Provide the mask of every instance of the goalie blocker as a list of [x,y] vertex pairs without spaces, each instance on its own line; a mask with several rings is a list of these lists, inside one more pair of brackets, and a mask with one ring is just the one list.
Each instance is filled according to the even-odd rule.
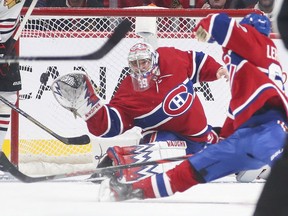
[[67,109],[73,113],[75,117],[80,117],[86,121],[94,115],[103,105],[94,88],[92,83],[90,79],[86,73],[72,73],[65,75],[58,78],[53,82],[51,86],[52,92],[55,98],[60,105],[66,109]]

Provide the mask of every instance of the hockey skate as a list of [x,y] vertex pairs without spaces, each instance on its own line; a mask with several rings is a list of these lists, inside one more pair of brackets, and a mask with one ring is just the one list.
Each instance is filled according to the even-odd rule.
[[144,198],[143,191],[139,189],[133,190],[132,185],[133,184],[124,184],[119,182],[116,177],[112,177],[114,178],[104,180],[101,184],[99,192],[99,201],[102,202],[112,201],[113,202],[118,201],[122,201],[136,198],[137,199],[142,199]]
[[[101,184],[101,182],[107,178],[111,178],[113,175],[113,173],[105,173],[107,174],[99,173],[95,173],[91,175],[88,179],[92,181],[90,182],[97,184]],[[107,155],[103,157],[103,158],[97,166],[96,168],[102,168],[112,166],[112,161]]]

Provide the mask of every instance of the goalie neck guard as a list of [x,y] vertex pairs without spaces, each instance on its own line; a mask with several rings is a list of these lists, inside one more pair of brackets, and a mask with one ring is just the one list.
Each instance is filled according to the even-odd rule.
[[131,47],[128,56],[128,62],[130,69],[133,86],[135,91],[144,91],[150,88],[151,84],[152,81],[157,79],[157,75],[159,75],[158,62],[158,53],[153,49],[151,45],[141,42],[143,43],[138,43]]

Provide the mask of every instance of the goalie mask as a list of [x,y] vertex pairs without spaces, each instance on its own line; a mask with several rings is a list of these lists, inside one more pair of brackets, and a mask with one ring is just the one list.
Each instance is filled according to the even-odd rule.
[[158,54],[149,44],[145,43],[136,43],[130,50],[128,56],[128,61],[131,73],[130,75],[132,79],[132,83],[135,91],[144,91],[148,89],[151,85],[152,81],[156,81],[159,74],[158,61]]
[[246,15],[240,22],[241,26],[243,24],[247,24],[252,26],[258,30],[261,33],[267,36],[269,36],[269,35],[271,31],[271,23],[268,17],[262,14],[251,13],[251,14]]

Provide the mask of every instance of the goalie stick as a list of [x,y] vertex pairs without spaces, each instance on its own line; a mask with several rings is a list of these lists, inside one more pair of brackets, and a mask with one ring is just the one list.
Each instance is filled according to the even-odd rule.
[[34,118],[22,110],[11,103],[2,96],[0,94],[0,101],[1,101],[8,106],[35,124],[48,133],[57,139],[64,143],[68,145],[83,145],[88,144],[90,143],[90,139],[88,135],[84,135],[76,137],[64,137],[57,134],[47,127],[42,124]]
[[[4,152],[0,151],[0,170],[5,171],[3,172],[8,172],[17,179],[22,182],[27,183],[32,183],[53,180],[79,176],[94,174],[96,173],[106,175],[112,175],[116,172],[120,170],[125,169],[136,167],[152,165],[156,165],[166,163],[179,161],[184,160],[191,156],[192,155],[188,155],[170,158],[156,160],[130,164],[114,166],[107,167],[94,169],[95,170],[90,170],[75,172],[59,174],[47,176],[33,177],[26,175],[17,169],[8,159],[4,153]],[[91,181],[95,179],[87,179],[87,181]]]
[[122,38],[124,38],[126,34],[130,31],[132,23],[128,20],[124,19],[115,29],[110,38],[105,42],[103,46],[99,49],[89,54],[84,55],[72,56],[30,56],[25,57],[13,56],[4,56],[6,57],[0,59],[0,63],[16,63],[22,61],[65,61],[86,60],[97,60],[102,58],[120,42]]

